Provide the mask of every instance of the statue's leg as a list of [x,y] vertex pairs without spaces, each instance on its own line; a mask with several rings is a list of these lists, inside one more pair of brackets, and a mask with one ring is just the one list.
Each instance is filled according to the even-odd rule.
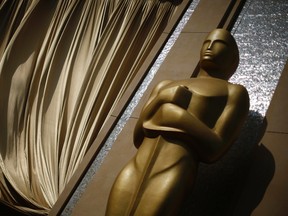
[[179,211],[183,206],[183,202],[191,190],[194,183],[195,178],[197,174],[198,162],[195,161],[195,158],[191,151],[184,144],[178,143],[173,143],[165,140],[160,152],[157,157],[149,175],[146,179],[146,184],[143,184],[143,193],[137,198],[139,199],[132,215],[142,216],[160,216],[164,215],[167,216],[171,215],[172,216],[179,215]]
[[185,198],[186,193],[190,191],[192,185],[197,171],[197,162],[195,162],[194,158],[189,149],[183,145],[178,143],[171,143],[159,136],[158,138],[152,139],[145,139],[138,151],[136,156],[127,164],[117,177],[110,194],[106,215],[119,215],[124,216],[145,215],[149,216],[158,215],[174,215]]
[[139,174],[137,175],[139,172],[135,166],[135,163],[133,158],[122,170],[117,177],[111,190],[106,210],[106,215],[109,216],[128,216],[129,214],[129,207],[133,201],[139,182]]

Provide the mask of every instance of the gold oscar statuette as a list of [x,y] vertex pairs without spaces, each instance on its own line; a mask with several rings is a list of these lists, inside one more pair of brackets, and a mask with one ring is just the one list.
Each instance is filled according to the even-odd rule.
[[150,97],[142,110],[134,131],[134,144],[138,149],[136,154],[121,171],[115,181],[110,194],[106,211],[106,216],[135,216],[178,215],[182,205],[191,190],[197,174],[198,162],[212,163],[221,158],[237,138],[249,111],[249,97],[246,89],[241,85],[229,83],[228,80],[238,67],[239,55],[237,44],[231,34],[223,29],[216,29],[209,34],[203,44],[200,54],[200,71],[197,77],[184,80],[172,81],[162,81],[153,90]]

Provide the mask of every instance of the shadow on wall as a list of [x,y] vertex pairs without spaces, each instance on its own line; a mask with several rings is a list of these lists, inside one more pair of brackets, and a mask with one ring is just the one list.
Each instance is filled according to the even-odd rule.
[[[259,112],[250,111],[245,125],[239,138],[223,158],[216,163],[210,165],[204,164],[200,164],[197,179],[194,188],[183,209],[182,216],[194,215],[201,216],[246,216],[250,215],[260,202],[274,174],[275,168],[275,163],[272,155],[260,142],[265,132],[267,124],[266,120]],[[249,186],[247,183],[249,179]]]
[[236,207],[233,216],[250,216],[255,208],[257,207],[263,198],[266,190],[269,184],[273,177],[275,169],[275,162],[273,156],[269,150],[261,143],[257,148],[254,154],[254,157],[252,165],[247,176],[247,181],[243,183],[245,187],[244,187],[239,197],[238,205]]

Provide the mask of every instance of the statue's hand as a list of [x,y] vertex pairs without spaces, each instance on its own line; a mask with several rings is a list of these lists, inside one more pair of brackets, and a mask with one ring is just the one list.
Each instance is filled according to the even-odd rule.
[[164,104],[165,103],[171,103],[179,106],[184,109],[187,109],[189,105],[192,96],[192,92],[188,89],[188,87],[181,85],[177,86],[168,87],[164,88],[159,91],[158,94],[156,98]]
[[187,86],[179,85],[175,93],[174,100],[174,104],[175,104],[183,108],[183,109],[187,109],[190,103],[192,97],[192,93]]

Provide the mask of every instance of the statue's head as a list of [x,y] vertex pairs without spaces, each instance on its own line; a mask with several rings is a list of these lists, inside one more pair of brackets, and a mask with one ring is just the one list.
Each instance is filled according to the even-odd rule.
[[236,70],[239,62],[239,53],[237,45],[235,40],[231,34],[227,30],[221,29],[215,29],[208,35],[203,44],[200,55],[200,67],[205,71],[211,76],[223,79],[229,79]]

